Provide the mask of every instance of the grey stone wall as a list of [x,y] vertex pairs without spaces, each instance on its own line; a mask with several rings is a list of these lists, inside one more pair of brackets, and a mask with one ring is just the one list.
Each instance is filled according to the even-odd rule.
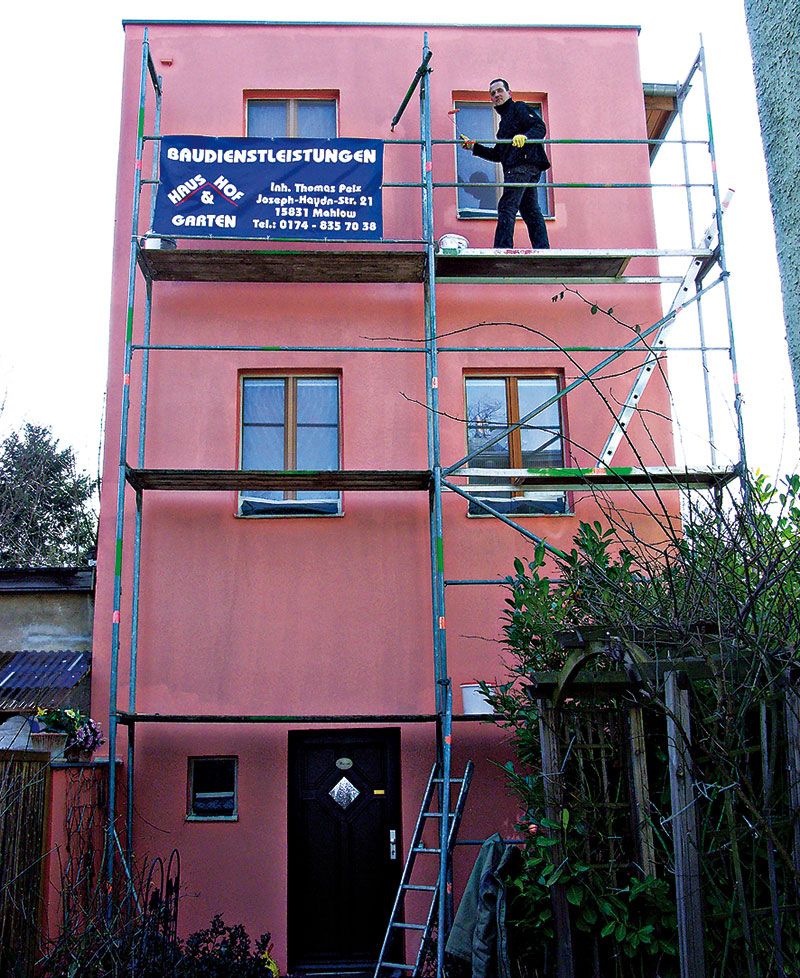
[[94,603],[93,571],[89,569],[52,568],[48,569],[0,569],[0,651],[35,650],[91,650]]
[[4,652],[22,649],[51,650],[82,650],[92,648],[92,628],[93,600],[91,594],[72,593],[0,594],[0,647]]
[[[800,0],[745,0],[745,10],[752,54],[760,123],[765,154],[782,287],[787,339],[794,381],[797,412],[800,418],[800,186],[800,22]],[[752,247],[758,250],[760,243],[753,240]]]

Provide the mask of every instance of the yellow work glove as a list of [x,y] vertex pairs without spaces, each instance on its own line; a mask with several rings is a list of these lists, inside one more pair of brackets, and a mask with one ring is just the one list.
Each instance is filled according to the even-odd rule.
[[525,146],[526,139],[525,135],[521,134],[516,134],[512,139],[512,146],[516,148],[521,148]]

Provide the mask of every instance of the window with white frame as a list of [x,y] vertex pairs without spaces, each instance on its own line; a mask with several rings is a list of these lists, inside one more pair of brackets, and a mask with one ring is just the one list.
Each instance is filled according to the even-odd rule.
[[189,759],[188,776],[188,806],[187,819],[198,819],[235,820],[238,816],[237,793],[237,757],[194,757]]
[[[502,186],[492,186],[503,183],[502,164],[475,156],[459,144],[456,148],[457,202],[459,218],[496,217],[498,200],[502,192]],[[456,117],[458,130],[478,142],[485,144],[494,144],[499,117],[489,102],[455,101],[455,107],[458,111]],[[552,216],[551,198],[547,187],[541,186],[537,189],[539,205],[543,215],[547,217]],[[531,102],[531,106],[542,115],[542,104]],[[540,175],[540,183],[546,183],[548,170]]]
[[[300,376],[258,376],[242,378],[241,399],[241,468],[247,470],[292,471],[337,471],[340,466],[340,411],[339,378],[335,376]],[[246,490],[239,494],[239,514],[245,516],[338,515],[341,510],[341,497],[338,491],[310,490]]]
[[[469,464],[469,468],[521,470],[561,467],[564,463],[561,399],[556,399],[560,388],[558,376],[469,376],[465,378],[465,389],[468,453],[480,452]],[[567,509],[566,494],[562,492],[527,491],[524,487],[524,475],[518,473],[512,476],[471,476],[469,482],[470,492],[500,512],[507,514],[532,515],[564,513]],[[501,432],[544,404],[548,404],[527,422],[492,444],[492,440]],[[470,502],[470,515],[486,515],[485,510]]]
[[312,98],[252,98],[247,100],[247,132],[248,136],[267,138],[292,137],[335,138],[337,134],[337,103],[335,99]]

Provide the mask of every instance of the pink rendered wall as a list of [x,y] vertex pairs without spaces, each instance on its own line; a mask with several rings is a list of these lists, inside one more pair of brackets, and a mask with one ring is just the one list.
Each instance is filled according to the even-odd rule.
[[[343,518],[237,519],[235,493],[147,494],[144,499],[137,705],[140,712],[294,714],[430,712],[433,708],[428,500],[424,494],[345,493]],[[279,959],[285,955],[286,727],[140,726],[137,738],[136,847],[140,857],[180,846],[189,897],[182,908],[182,930],[195,929],[220,910],[257,933],[272,929]],[[390,138],[389,123],[421,59],[423,30],[417,27],[185,25],[150,25],[152,57],[164,83],[162,132],[243,135],[244,90],[338,90],[341,136]],[[235,468],[238,457],[237,379],[242,371],[313,369],[339,372],[342,379],[342,468],[427,469],[424,357],[375,353],[159,353],[151,356],[145,467]],[[499,72],[521,93],[543,93],[552,138],[646,138],[635,29],[461,28],[429,30],[433,61],[431,114],[434,138],[453,138],[449,115],[455,93],[481,93]],[[370,345],[363,337],[395,337],[384,345],[408,345],[424,336],[422,288],[415,285],[159,285],[154,290],[152,343]],[[96,594],[94,698],[96,712],[108,701],[116,498],[133,165],[143,27],[127,25],[112,313],[107,431]],[[461,334],[443,345],[545,345],[545,335],[564,345],[617,345],[633,336],[570,294],[554,304],[555,287],[439,286],[438,327],[441,334],[483,321],[521,323],[529,330],[495,325]],[[652,211],[647,190],[555,190],[555,219],[547,223],[552,247],[656,247]],[[495,586],[448,588],[448,656],[454,686],[501,673],[498,639],[503,593]],[[531,557],[534,546],[497,521],[467,517],[463,500],[445,497],[445,574],[451,578],[503,578],[516,556]],[[563,353],[468,352],[440,354],[441,444],[446,465],[465,454],[462,380],[467,370],[555,369],[571,382],[580,371]],[[237,823],[186,823],[186,757],[195,754],[236,754],[240,760],[240,817]],[[626,374],[581,387],[566,400],[571,464],[589,465],[611,429],[610,407],[626,394],[632,378]],[[647,183],[649,177],[646,147],[551,147],[554,181]],[[456,728],[456,751],[479,762],[476,791],[465,828],[466,838],[513,830],[513,803],[502,818],[480,801],[505,790],[489,758],[503,759],[499,732],[469,725]],[[433,752],[432,732],[415,725],[403,730],[404,829],[409,836]],[[661,313],[658,287],[585,286],[582,290],[629,325],[654,323]],[[648,465],[672,461],[669,407],[661,377],[646,394],[662,459],[636,421],[631,429]],[[561,548],[569,544],[579,521],[599,518],[597,502],[576,493],[573,516],[527,518],[524,525]],[[409,238],[420,235],[420,203],[416,190],[385,191],[386,236]],[[457,220],[453,189],[435,194],[437,233],[462,232],[475,248],[491,246],[494,222]],[[119,705],[126,709],[134,499],[127,491]],[[416,147],[387,147],[386,182],[419,179]],[[133,365],[129,461],[135,464],[141,357]],[[435,147],[434,180],[453,182],[453,147]],[[416,96],[393,137],[419,138]],[[615,462],[638,465],[635,453],[623,444]],[[586,369],[603,355],[577,353],[577,364]],[[134,322],[134,341],[142,341],[142,301]],[[635,502],[619,493],[614,499],[630,510]],[[520,224],[516,243],[528,244]],[[655,533],[642,517],[641,533]]]
[[[104,830],[104,800],[107,794],[108,774],[106,762],[102,760],[88,764],[60,761],[49,767],[48,805],[45,816],[46,832],[42,865],[43,893],[41,932],[43,938],[53,940],[58,938],[65,915],[72,915],[72,920],[82,920],[92,901],[99,901],[101,893],[95,885],[101,873]],[[78,892],[72,894],[72,904],[64,905],[64,880],[81,881]],[[52,952],[45,939],[42,944],[42,951]]]

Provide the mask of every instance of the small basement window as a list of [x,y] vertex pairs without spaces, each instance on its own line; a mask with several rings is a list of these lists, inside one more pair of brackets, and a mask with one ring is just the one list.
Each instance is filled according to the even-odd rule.
[[237,757],[197,757],[189,759],[188,780],[188,819],[211,819],[234,820],[238,819],[237,800]]

